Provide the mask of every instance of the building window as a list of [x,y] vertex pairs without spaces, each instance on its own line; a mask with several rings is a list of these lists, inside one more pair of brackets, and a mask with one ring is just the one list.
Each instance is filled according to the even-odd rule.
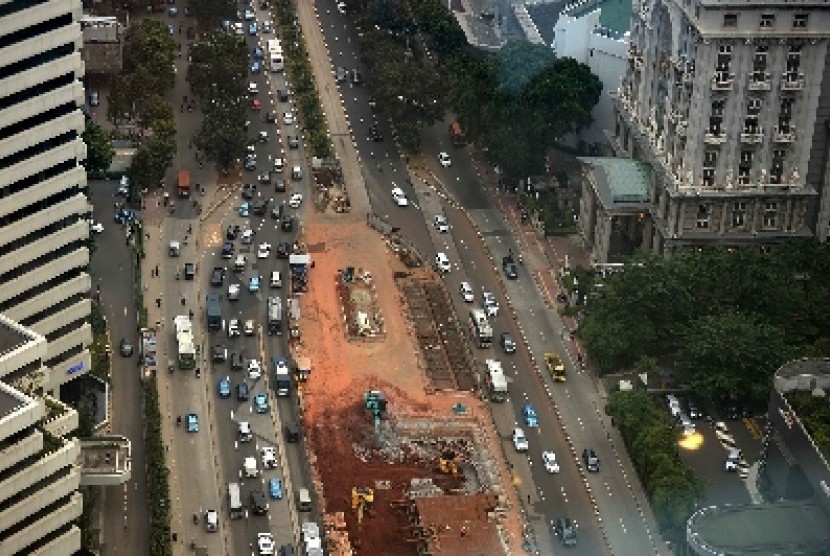
[[745,226],[746,216],[746,203],[743,201],[738,201],[733,204],[732,217],[732,223],[733,227],[739,228],[743,228]]
[[715,170],[714,168],[703,168],[703,185],[706,187],[714,187]]
[[779,121],[779,133],[790,133],[794,100],[792,97],[783,97],[780,104]]
[[704,154],[704,168],[715,168],[717,163],[717,159],[718,151],[706,151]]
[[721,100],[713,100],[711,107],[711,111],[709,127],[710,133],[716,136],[721,135],[721,126],[723,119],[725,101]]
[[739,165],[738,174],[738,183],[741,185],[749,185],[750,183],[751,165],[747,166]]
[[760,27],[769,29],[774,27],[775,23],[775,14],[762,14],[760,20]]
[[759,128],[758,121],[762,106],[762,101],[758,98],[750,98],[747,105],[747,113],[744,125],[744,133],[753,134],[759,133]]
[[723,25],[725,27],[737,27],[738,19],[738,14],[732,13],[727,13],[729,14],[724,14]]
[[700,204],[698,208],[696,220],[696,229],[709,229],[709,210],[706,205]]
[[777,226],[778,206],[778,202],[766,202],[764,207],[763,222],[763,226],[766,228],[774,228]]
[[807,27],[808,19],[808,14],[802,13],[793,15],[793,29],[802,29]]
[[787,55],[786,64],[786,72],[789,74],[797,74],[800,68],[801,47],[797,45],[791,45]]

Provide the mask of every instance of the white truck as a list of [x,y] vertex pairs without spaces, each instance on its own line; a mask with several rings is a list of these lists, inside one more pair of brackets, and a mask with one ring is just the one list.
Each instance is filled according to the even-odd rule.
[[284,69],[284,57],[280,41],[277,39],[272,39],[267,42],[269,63],[271,72],[276,73],[282,72]]
[[487,380],[489,397],[492,402],[502,402],[506,400],[508,392],[508,382],[500,361],[492,359],[485,360],[488,373]]

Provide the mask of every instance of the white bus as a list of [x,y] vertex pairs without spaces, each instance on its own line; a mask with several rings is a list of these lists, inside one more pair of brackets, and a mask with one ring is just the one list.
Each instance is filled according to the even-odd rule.
[[487,359],[486,363],[488,374],[487,379],[488,389],[488,393],[491,401],[496,402],[505,402],[508,392],[508,383],[501,364],[499,360]]
[[493,330],[489,322],[485,311],[481,309],[472,309],[469,314],[470,326],[470,332],[476,344],[480,348],[488,348],[492,345],[493,339]]

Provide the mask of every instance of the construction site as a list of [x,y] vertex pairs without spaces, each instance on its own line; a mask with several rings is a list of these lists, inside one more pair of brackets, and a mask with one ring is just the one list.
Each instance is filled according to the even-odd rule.
[[371,217],[369,226],[358,217],[327,212],[314,214],[315,225],[306,227],[308,244],[315,244],[316,273],[334,280],[312,280],[302,300],[303,328],[323,333],[303,333],[295,348],[297,353],[314,353],[315,369],[309,380],[302,384],[300,405],[315,493],[323,511],[329,554],[404,555],[491,555],[522,552],[523,531],[511,471],[507,468],[488,408],[476,391],[480,379],[463,329],[455,319],[448,294],[440,278],[422,264],[422,257],[382,219]]

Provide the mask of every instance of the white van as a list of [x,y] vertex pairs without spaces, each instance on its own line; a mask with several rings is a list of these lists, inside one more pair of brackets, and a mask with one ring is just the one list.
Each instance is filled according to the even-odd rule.
[[311,511],[311,498],[308,489],[304,488],[300,488],[298,491],[298,510],[302,512]]
[[237,272],[241,272],[245,270],[246,265],[247,261],[245,255],[237,255],[234,262],[234,270]]
[[281,288],[282,284],[281,273],[278,271],[272,271],[270,279],[270,287],[275,288]]

